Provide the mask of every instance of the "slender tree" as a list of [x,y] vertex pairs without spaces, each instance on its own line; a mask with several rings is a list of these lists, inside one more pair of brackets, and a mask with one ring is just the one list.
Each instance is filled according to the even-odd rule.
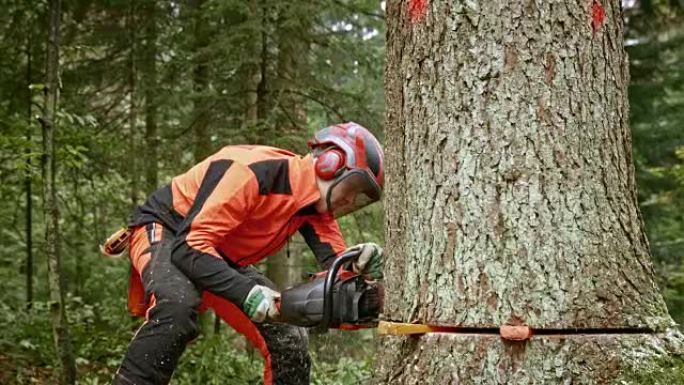
[[[301,152],[306,149],[305,139],[307,134],[305,101],[301,96],[300,90],[304,85],[301,79],[308,69],[305,38],[308,31],[308,15],[302,15],[301,3],[294,3],[281,4],[278,10],[278,46],[276,88],[274,95],[278,107],[276,113],[276,125],[275,129],[281,139],[282,145]],[[302,281],[304,258],[303,242],[288,242],[286,247],[267,260],[267,275],[281,290]]]
[[75,363],[71,341],[67,316],[65,311],[61,272],[61,266],[59,244],[59,217],[56,186],[57,163],[55,156],[55,135],[56,127],[55,122],[59,100],[60,83],[59,78],[59,60],[61,5],[61,0],[50,0],[48,13],[49,23],[48,32],[44,107],[41,121],[43,132],[43,180],[44,214],[50,300],[50,311],[52,322],[55,347],[59,360],[59,381],[60,385],[75,384]]
[[[674,326],[657,287],[636,198],[627,98],[628,67],[623,45],[623,27],[619,0],[525,2],[394,1],[388,2],[388,18],[386,83],[387,101],[387,278],[385,316],[393,321],[471,327],[480,334],[434,333],[417,338],[384,337],[379,351],[391,352],[377,359],[376,382],[390,384],[488,384],[607,383],[648,359],[682,350],[682,338]],[[527,325],[539,333],[525,342],[512,343],[501,339],[496,330],[503,325]]]
[[32,80],[32,49],[33,39],[32,28],[27,28],[26,55],[27,66],[26,69],[26,98],[27,117],[26,138],[27,142],[26,159],[26,169],[24,179],[25,195],[26,199],[25,218],[26,248],[26,307],[31,309],[33,301],[33,225],[32,216],[33,218],[32,194],[32,179],[33,167],[31,155],[32,133],[32,92],[31,88]]
[[251,30],[250,38],[246,44],[246,57],[244,68],[244,75],[245,79],[243,83],[246,89],[244,121],[245,126],[250,127],[255,127],[259,121],[258,108],[259,104],[258,99],[258,87],[261,81],[261,73],[258,58],[262,32],[260,28],[262,23],[256,20],[261,20],[261,8],[259,0],[249,0],[249,12],[248,16],[250,20]]
[[[137,98],[138,72],[137,60],[138,50],[136,49],[138,40],[138,31],[137,0],[130,0],[128,6],[128,10],[126,22],[127,37],[129,46],[127,74],[128,92],[128,145],[130,153],[137,154],[138,144],[137,126],[138,112]],[[140,187],[139,172],[137,157],[126,157],[126,161],[129,184],[129,191],[131,206],[137,206]]]
[[[210,31],[206,20],[203,16],[203,5],[206,0],[190,0],[189,5],[190,17],[192,28],[192,67],[193,109],[191,125],[192,133],[192,146],[194,162],[198,163],[211,154],[211,145],[209,129],[210,117],[210,105],[211,101],[207,96],[209,89],[209,77],[208,50]],[[211,313],[202,313],[200,317],[200,323],[203,333],[207,333],[211,330],[215,334],[219,332],[221,323],[220,317],[216,313],[212,319]]]
[[144,16],[143,25],[143,32],[142,61],[142,85],[144,96],[145,134],[145,161],[143,166],[145,178],[145,193],[148,194],[157,189],[158,185],[158,149],[159,143],[158,120],[158,95],[160,91],[158,87],[157,51],[157,42],[158,36],[157,25],[158,3],[154,0],[146,0],[139,6],[142,8],[141,12]]
[[207,96],[209,89],[209,75],[208,54],[207,49],[210,37],[210,31],[203,15],[202,5],[204,4],[204,0],[192,0],[190,3],[192,13],[193,29],[193,47],[195,51],[193,57],[193,69],[194,109],[192,125],[193,141],[193,151],[195,162],[199,162],[210,154],[211,151],[209,129],[210,116],[211,112],[210,105],[211,100]]

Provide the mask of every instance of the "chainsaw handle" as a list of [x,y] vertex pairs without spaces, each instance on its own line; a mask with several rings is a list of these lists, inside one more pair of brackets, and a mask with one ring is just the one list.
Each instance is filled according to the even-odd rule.
[[329,328],[330,320],[332,319],[333,305],[332,300],[334,283],[339,271],[342,266],[356,258],[360,254],[360,250],[354,250],[344,253],[334,260],[327,273],[324,284],[323,301],[323,313],[320,325],[319,326],[320,330],[324,332]]

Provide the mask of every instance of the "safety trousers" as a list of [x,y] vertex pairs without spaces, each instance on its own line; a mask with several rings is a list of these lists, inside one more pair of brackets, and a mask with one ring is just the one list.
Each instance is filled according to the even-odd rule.
[[[131,239],[130,252],[134,273],[140,272],[147,308],[143,325],[139,328],[129,345],[127,352],[113,380],[113,385],[167,385],[188,342],[197,337],[199,331],[197,323],[198,309],[202,301],[201,293],[185,275],[171,263],[171,253],[175,236],[171,231],[156,223],[151,223],[134,229]],[[308,335],[306,329],[290,325],[253,323],[243,314],[225,315],[227,308],[233,313],[240,312],[236,306],[223,307],[222,317],[239,321],[240,325],[233,324],[242,333],[256,335],[267,350],[265,357],[270,359],[265,370],[264,382],[280,385],[290,385],[309,384],[310,368],[311,363],[308,351]],[[252,267],[239,267],[237,271],[248,276],[258,283],[275,289],[275,285],[262,274]],[[226,383],[231,383],[227,377]]]

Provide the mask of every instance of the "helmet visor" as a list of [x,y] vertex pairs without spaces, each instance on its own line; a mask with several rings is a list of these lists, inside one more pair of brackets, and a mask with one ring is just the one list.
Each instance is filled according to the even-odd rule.
[[379,200],[381,196],[381,190],[373,178],[365,170],[358,169],[349,171],[340,177],[333,183],[328,191],[327,200],[328,210],[337,218],[358,210],[366,206]]

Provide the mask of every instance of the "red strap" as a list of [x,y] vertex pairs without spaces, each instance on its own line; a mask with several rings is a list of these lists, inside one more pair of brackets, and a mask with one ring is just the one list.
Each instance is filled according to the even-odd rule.
[[[203,292],[203,299],[199,310],[202,311],[211,308],[228,324],[235,330],[246,337],[254,347],[258,349],[264,360],[264,385],[272,385],[272,369],[270,353],[265,340],[253,322],[234,304],[227,300],[207,292]],[[134,316],[145,317],[150,308],[154,306],[154,297],[150,303],[146,303],[144,299],[144,288],[139,274],[132,268],[129,283],[128,305],[129,310]]]
[[135,269],[131,269],[129,281],[128,300],[128,308],[130,313],[134,316],[141,317],[145,316],[149,304],[145,300],[145,294],[143,284],[140,276]]
[[203,304],[214,310],[216,314],[220,317],[235,330],[246,337],[259,351],[264,359],[264,385],[272,385],[272,372],[270,352],[268,351],[268,347],[265,340],[253,322],[234,304],[227,300],[204,291],[203,298]]

